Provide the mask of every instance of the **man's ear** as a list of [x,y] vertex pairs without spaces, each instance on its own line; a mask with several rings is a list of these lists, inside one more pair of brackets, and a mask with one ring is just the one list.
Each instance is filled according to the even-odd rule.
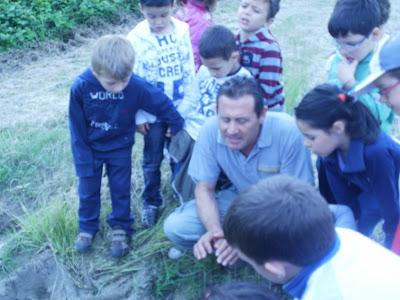
[[346,130],[346,125],[344,121],[342,120],[338,120],[333,123],[333,124],[330,131],[333,133],[340,135],[345,134]]
[[283,262],[275,260],[272,260],[265,262],[263,266],[266,271],[271,274],[275,277],[280,281],[285,280],[283,279],[287,277],[286,270],[286,269]]
[[258,119],[259,119],[259,123],[262,125],[264,121],[268,110],[268,106],[266,105],[264,105],[262,110]]

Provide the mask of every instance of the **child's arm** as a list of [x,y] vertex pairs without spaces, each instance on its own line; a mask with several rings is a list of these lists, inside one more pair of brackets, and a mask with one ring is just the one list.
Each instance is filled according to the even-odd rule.
[[193,88],[195,83],[195,69],[193,53],[189,33],[188,27],[183,35],[180,48],[181,54],[181,63],[183,70],[183,98],[178,108],[179,112],[185,119],[193,104],[196,100],[195,95]]
[[281,82],[282,78],[282,63],[281,50],[277,44],[274,43],[269,45],[269,47],[263,51],[259,66],[259,74],[258,83],[261,88],[263,93],[263,97],[266,101],[267,107],[272,107],[278,103],[283,104],[284,100],[283,87]]
[[71,143],[73,158],[76,170],[77,176],[82,177],[93,176],[94,172],[93,167],[93,154],[88,142],[88,137],[86,121],[83,109],[83,105],[81,96],[75,84],[71,89],[70,93],[69,112],[69,126],[71,138]]
[[383,226],[383,230],[385,233],[385,246],[389,248],[391,246],[397,226],[398,226],[400,217],[399,212],[399,199],[398,180],[396,176],[396,164],[395,159],[387,149],[377,148],[376,151],[372,152],[365,156],[365,163],[367,167],[368,178],[366,179],[370,181],[371,191],[364,192],[360,197],[359,201],[378,201],[381,214],[384,221]]
[[161,121],[167,123],[168,127],[170,127],[171,134],[174,135],[178,132],[183,128],[184,121],[183,119],[174,106],[171,100],[160,90],[147,83],[145,84],[145,89],[144,89],[140,98],[141,100],[141,109],[142,109],[158,118]]

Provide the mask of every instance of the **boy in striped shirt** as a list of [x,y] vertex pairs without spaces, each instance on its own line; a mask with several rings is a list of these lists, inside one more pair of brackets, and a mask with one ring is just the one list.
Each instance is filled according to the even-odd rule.
[[273,19],[279,10],[280,0],[242,0],[238,12],[239,23],[240,31],[237,37],[237,41],[240,49],[241,59],[241,64],[250,71],[257,81],[262,91],[265,104],[270,109],[277,111],[282,111],[285,99],[281,80],[282,72],[282,59],[280,47],[274,36],[273,36],[268,26],[272,23]]

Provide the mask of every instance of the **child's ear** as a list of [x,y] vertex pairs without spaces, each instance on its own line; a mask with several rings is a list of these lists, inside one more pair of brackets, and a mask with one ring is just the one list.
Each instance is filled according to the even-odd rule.
[[266,26],[271,26],[274,21],[274,18],[270,18],[268,19],[266,24],[268,25]]
[[331,132],[341,135],[341,134],[345,134],[346,130],[346,125],[344,121],[342,120],[338,120],[334,122],[331,128]]
[[372,31],[371,33],[372,37],[372,38],[374,41],[378,41],[382,38],[383,34],[384,31],[383,31],[382,27],[375,27]]
[[240,57],[240,52],[238,51],[233,51],[231,55],[231,59],[236,60],[234,61],[239,61]]
[[274,277],[280,281],[284,280],[285,277],[286,279],[286,269],[284,265],[285,264],[281,262],[276,260],[272,260],[264,263],[264,268],[268,273],[273,275]]

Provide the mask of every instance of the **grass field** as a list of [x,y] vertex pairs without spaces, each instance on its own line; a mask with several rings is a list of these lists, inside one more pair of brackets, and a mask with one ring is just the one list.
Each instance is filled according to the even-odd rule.
[[[52,266],[61,272],[50,276],[57,276],[62,273],[65,279],[64,293],[57,294],[58,284],[51,281],[48,286],[34,285],[26,292],[45,296],[36,299],[62,299],[76,299],[194,299],[205,286],[226,280],[242,278],[260,279],[250,268],[225,271],[210,258],[203,262],[198,262],[190,255],[176,262],[168,261],[167,250],[171,245],[164,237],[161,226],[163,219],[178,203],[174,198],[169,185],[168,166],[164,165],[162,192],[166,203],[161,220],[155,228],[143,231],[137,224],[131,252],[127,257],[119,261],[112,260],[107,256],[108,238],[105,219],[110,210],[110,203],[106,179],[102,187],[102,228],[96,239],[92,253],[84,256],[75,254],[73,250],[73,242],[77,233],[77,206],[76,181],[71,158],[67,120],[68,91],[73,78],[88,64],[90,45],[96,36],[83,34],[86,42],[65,52],[54,54],[50,51],[41,53],[39,57],[26,65],[0,73],[0,102],[0,243],[0,300],[4,291],[8,291],[11,299],[18,299],[29,280],[33,280],[35,273],[22,267],[45,257],[55,262]],[[326,26],[334,0],[308,0],[304,1],[282,1],[281,10],[271,28],[281,45],[284,58],[284,79],[287,102],[287,110],[290,114],[294,106],[303,93],[315,83],[324,81],[326,61],[333,48]],[[134,153],[132,183],[132,208],[137,221],[143,182],[141,168],[142,139],[138,134]],[[214,15],[215,22],[235,29],[237,0],[220,0]],[[386,28],[389,33],[396,34],[400,28],[400,2],[392,1],[392,14]],[[132,22],[109,30],[115,32],[126,33]],[[13,280],[16,292],[10,290],[9,278]]]

